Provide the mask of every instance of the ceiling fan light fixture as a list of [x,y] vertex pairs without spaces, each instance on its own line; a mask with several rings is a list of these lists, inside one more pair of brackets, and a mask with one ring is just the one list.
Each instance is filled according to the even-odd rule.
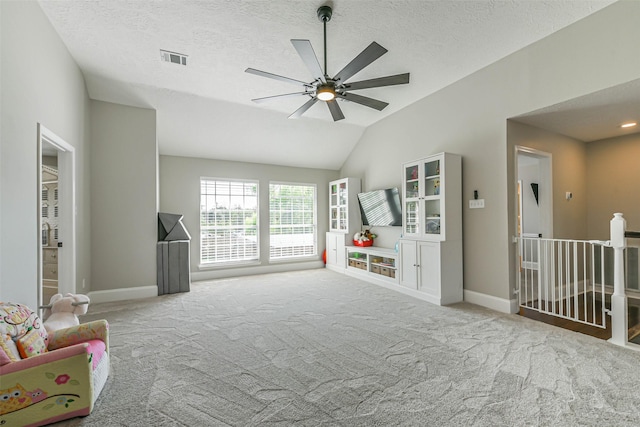
[[386,107],[389,103],[350,92],[356,90],[404,84],[409,83],[409,73],[400,74],[353,82],[348,80],[387,52],[385,48],[374,41],[345,66],[341,71],[331,77],[327,70],[327,22],[331,21],[332,11],[331,6],[325,5],[317,9],[317,17],[323,24],[324,46],[324,71],[314,51],[310,41],[305,39],[291,39],[291,43],[306,66],[314,79],[310,83],[251,68],[247,68],[245,72],[297,85],[304,87],[304,92],[299,92],[259,98],[251,99],[255,102],[261,102],[271,99],[303,95],[311,97],[308,101],[291,114],[288,118],[298,118],[319,101],[324,101],[334,121],[338,121],[345,118],[336,98],[358,104],[381,111]]
[[319,85],[317,89],[316,94],[317,98],[323,101],[330,101],[334,100],[336,96],[335,89],[333,85],[329,85],[328,84],[324,85]]

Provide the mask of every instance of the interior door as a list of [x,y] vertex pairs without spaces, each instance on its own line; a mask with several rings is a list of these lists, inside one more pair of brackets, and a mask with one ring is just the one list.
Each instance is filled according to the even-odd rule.
[[59,220],[62,213],[60,202],[58,163],[58,152],[53,146],[45,141],[42,145],[41,164],[41,180],[40,207],[41,216],[42,276],[39,292],[42,301],[40,305],[47,304],[53,295],[58,294],[59,264],[59,257],[58,244],[60,236]]
[[[75,214],[76,210],[75,191],[75,148],[39,123],[37,129],[38,139],[37,154],[38,158],[37,183],[38,206],[37,221],[37,233],[38,237],[37,254],[38,276],[36,293],[39,307],[48,303],[53,293],[76,293],[76,277]],[[57,170],[57,180],[48,178],[54,175]],[[45,169],[51,172],[43,175]]]

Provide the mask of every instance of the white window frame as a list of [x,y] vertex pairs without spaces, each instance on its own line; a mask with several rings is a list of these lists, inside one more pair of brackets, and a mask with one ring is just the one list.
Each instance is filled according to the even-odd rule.
[[[296,260],[301,259],[307,259],[318,256],[318,229],[317,216],[318,204],[317,200],[318,196],[317,185],[313,183],[285,182],[269,181],[269,198],[268,202],[269,208],[269,262],[279,262]],[[278,227],[312,226],[313,230],[313,248],[312,253],[302,253],[298,254],[294,253],[287,255],[274,256],[274,245],[278,239],[272,235],[272,219],[273,213],[271,207],[271,196],[272,186],[301,186],[313,188],[312,224],[301,225],[295,224],[279,224],[275,226]]]
[[[259,263],[260,259],[260,212],[259,181],[250,179],[236,179],[208,177],[200,177],[200,208],[199,213],[200,235],[200,268],[228,267],[234,265],[241,265]],[[250,227],[238,224],[219,227],[219,230],[229,229],[228,230],[247,228],[255,228],[255,256],[243,257],[238,257],[231,259],[211,260],[207,257],[203,257],[205,245],[203,242],[204,233],[208,230],[216,230],[216,226],[208,226],[204,224],[206,220],[202,218],[206,208],[203,204],[203,187],[206,182],[213,182],[248,185],[256,185],[256,190],[255,194],[256,200],[256,209],[255,207],[256,222],[255,226]],[[234,197],[243,197],[247,194],[242,195],[238,194]],[[232,194],[227,197],[231,198]]]

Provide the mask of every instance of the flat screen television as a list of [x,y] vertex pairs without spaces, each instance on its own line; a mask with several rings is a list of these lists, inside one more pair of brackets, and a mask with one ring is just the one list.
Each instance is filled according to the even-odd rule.
[[398,188],[389,188],[387,189],[371,191],[357,194],[360,208],[363,226],[402,226],[402,217],[400,200]]

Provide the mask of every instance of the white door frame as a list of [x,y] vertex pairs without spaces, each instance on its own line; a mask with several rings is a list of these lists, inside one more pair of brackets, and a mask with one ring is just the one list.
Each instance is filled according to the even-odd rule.
[[[537,158],[540,162],[540,174],[544,177],[539,184],[539,197],[540,231],[543,238],[553,238],[553,185],[552,162],[552,154],[528,147],[520,146],[515,146],[514,158],[515,186],[516,189],[515,200],[519,200],[517,192],[519,175],[518,158],[519,154]],[[516,229],[513,234],[519,237],[517,227],[518,223],[517,212],[516,208],[515,217]]]
[[61,214],[59,224],[59,240],[64,245],[59,248],[58,283],[58,293],[76,293],[76,191],[75,148],[41,124],[37,123],[37,163],[38,167],[37,178],[37,222],[38,243],[37,258],[38,262],[37,285],[38,305],[40,306],[49,301],[43,302],[42,287],[43,273],[42,268],[42,237],[41,233],[42,221],[42,151],[43,141],[58,149],[58,167],[59,171],[58,180],[59,203]]

